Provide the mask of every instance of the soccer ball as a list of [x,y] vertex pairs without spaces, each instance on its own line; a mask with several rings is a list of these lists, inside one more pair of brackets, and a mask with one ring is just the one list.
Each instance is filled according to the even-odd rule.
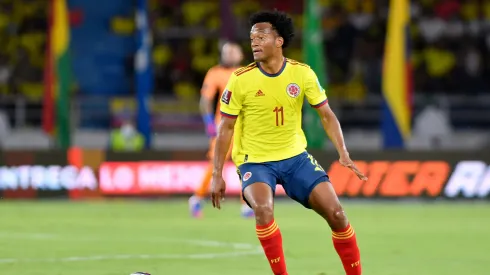
[[151,275],[151,274],[143,272],[135,272],[131,274],[129,275]]

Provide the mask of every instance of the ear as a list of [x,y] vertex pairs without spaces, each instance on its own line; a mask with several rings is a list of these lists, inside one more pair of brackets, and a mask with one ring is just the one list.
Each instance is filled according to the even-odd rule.
[[275,42],[275,46],[278,48],[282,47],[282,46],[284,43],[284,39],[281,37],[277,37]]

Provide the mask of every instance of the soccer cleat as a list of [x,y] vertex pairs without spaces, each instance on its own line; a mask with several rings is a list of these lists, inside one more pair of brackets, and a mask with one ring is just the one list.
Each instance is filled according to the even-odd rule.
[[250,218],[254,217],[254,212],[252,208],[251,208],[247,205],[243,204],[241,208],[241,216],[245,218]]
[[195,196],[193,196],[189,198],[189,210],[191,214],[192,217],[197,218],[201,218],[202,216],[202,200],[199,198]]

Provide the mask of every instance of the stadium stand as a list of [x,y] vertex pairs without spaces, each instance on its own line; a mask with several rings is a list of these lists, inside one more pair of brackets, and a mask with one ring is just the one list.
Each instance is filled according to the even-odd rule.
[[[250,61],[247,17],[259,8],[278,8],[289,12],[294,18],[298,35],[286,53],[292,59],[302,60],[301,33],[303,5],[301,1],[285,0],[278,1],[234,0],[231,7],[231,16],[223,19],[219,2],[199,0],[150,0],[150,9],[153,49],[154,84],[153,118],[155,131],[169,134],[183,132],[201,135],[202,126],[197,109],[200,85],[207,69],[219,60],[218,46],[223,37],[223,25],[234,29],[235,39],[244,46],[246,59],[244,64]],[[447,116],[450,126],[460,133],[485,132],[490,122],[490,111],[487,107],[490,102],[489,86],[490,68],[490,3],[475,1],[447,1],[421,0],[412,2],[412,15],[410,32],[412,49],[413,83],[415,94],[414,113],[416,117],[430,106],[434,106]],[[133,110],[135,105],[131,98],[134,94],[133,69],[134,37],[133,7],[129,3],[106,4],[93,0],[69,0],[72,21],[71,38],[72,67],[76,80],[73,108],[77,128],[89,131],[106,131],[112,126],[118,126],[118,114]],[[347,132],[362,132],[365,138],[373,136],[380,125],[382,64],[387,15],[386,1],[321,0],[324,36],[324,49],[327,60],[328,93],[330,100]],[[43,73],[46,22],[44,1],[0,1],[0,35],[7,43],[0,44],[0,94],[3,100],[0,104],[14,130],[23,127],[39,127],[40,120]]]

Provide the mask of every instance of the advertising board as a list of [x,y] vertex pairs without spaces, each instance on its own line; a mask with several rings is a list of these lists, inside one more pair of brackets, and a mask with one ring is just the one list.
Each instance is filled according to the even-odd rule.
[[[488,164],[482,161],[458,161],[454,167],[449,162],[440,160],[427,161],[409,160],[397,161],[378,160],[374,161],[356,161],[357,167],[368,176],[369,180],[365,184],[346,168],[335,162],[328,166],[328,173],[332,180],[333,185],[338,195],[345,197],[372,197],[393,198],[426,197],[430,198],[443,197],[486,198],[490,193],[490,168]],[[107,195],[144,195],[175,194],[192,194],[196,189],[209,164],[203,161],[155,161],[151,162],[108,162],[101,165],[99,172],[100,192]],[[233,163],[227,163],[222,173],[227,185],[226,193],[233,195],[238,195],[242,188]],[[275,195],[284,195],[284,191],[279,184]]]
[[30,189],[35,190],[47,190],[56,191],[65,190],[84,189],[95,190],[98,188],[97,177],[92,168],[88,167],[77,168],[77,167],[70,165],[63,166],[57,165],[41,166],[43,165],[24,165],[20,166],[0,166],[0,190],[26,190]]
[[[109,196],[148,196],[191,195],[198,186],[209,165],[204,151],[151,151],[136,153],[118,153],[99,150],[71,150],[71,153],[66,151],[0,151],[0,197],[5,199],[14,198],[89,198]],[[490,152],[418,152],[396,151],[372,152],[356,152],[350,153],[357,165],[370,179],[364,183],[336,161],[334,153],[318,151],[311,153],[328,173],[338,195],[342,197],[369,198],[419,198],[432,199],[439,198],[490,199]],[[240,195],[241,185],[233,164],[230,162],[225,165],[224,178],[227,183],[227,194],[232,195]],[[276,195],[281,196],[285,194],[281,186],[277,186]]]
[[[175,194],[191,194],[197,189],[201,179],[204,175],[209,164],[204,161],[155,161],[153,162],[111,162],[103,163],[99,169],[100,189],[100,193],[108,195],[142,195]],[[231,163],[227,163],[224,168],[223,175],[227,185],[227,193],[235,195],[239,194],[241,190],[241,185],[237,175],[235,166]],[[285,193],[281,187],[276,191],[280,194]]]

